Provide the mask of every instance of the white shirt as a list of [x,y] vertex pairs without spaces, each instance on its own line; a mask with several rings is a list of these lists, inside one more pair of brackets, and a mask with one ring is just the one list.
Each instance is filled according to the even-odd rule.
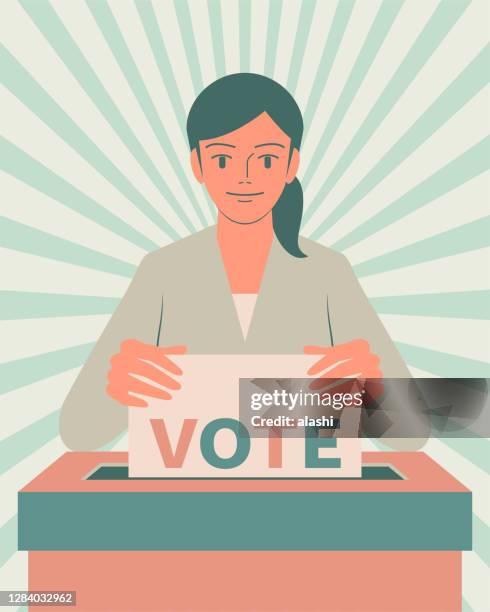
[[234,293],[232,295],[244,339],[246,338],[252,318],[258,294]]

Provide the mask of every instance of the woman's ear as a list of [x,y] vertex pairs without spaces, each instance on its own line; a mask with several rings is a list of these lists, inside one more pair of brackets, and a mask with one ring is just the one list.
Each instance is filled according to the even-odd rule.
[[190,160],[193,173],[197,181],[201,184],[204,182],[201,165],[197,152],[197,148],[193,148],[191,152]]
[[288,168],[288,171],[286,177],[286,183],[290,184],[296,177],[297,172],[299,167],[300,157],[299,150],[296,148],[294,148],[291,157]]

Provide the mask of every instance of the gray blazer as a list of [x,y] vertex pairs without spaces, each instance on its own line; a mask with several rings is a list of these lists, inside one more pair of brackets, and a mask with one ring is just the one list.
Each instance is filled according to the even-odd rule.
[[[304,346],[310,344],[330,346],[361,338],[368,340],[372,351],[381,358],[380,367],[385,377],[410,378],[409,371],[359,284],[346,258],[341,254],[307,239],[300,239],[300,245],[307,258],[296,258],[288,254],[274,237],[247,338],[243,337],[216,237],[215,225],[145,256],[125,294],[77,378],[63,405],[60,426],[62,439],[70,449],[91,450],[103,446],[127,428],[127,410],[105,393],[110,357],[118,352],[121,342],[128,338],[159,345],[185,344],[189,353],[202,354],[302,354]],[[405,420],[408,408],[404,401],[399,408],[401,421]]]

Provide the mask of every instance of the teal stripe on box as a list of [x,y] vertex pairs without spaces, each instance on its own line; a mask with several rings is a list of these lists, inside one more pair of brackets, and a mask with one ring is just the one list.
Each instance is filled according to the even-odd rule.
[[19,497],[19,550],[470,550],[472,541],[472,518],[471,493],[458,492],[240,492],[82,492],[20,492]]

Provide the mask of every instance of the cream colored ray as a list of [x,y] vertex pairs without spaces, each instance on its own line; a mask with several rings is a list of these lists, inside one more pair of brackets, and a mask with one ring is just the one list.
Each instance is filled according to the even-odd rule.
[[[484,173],[468,181],[462,185],[427,204],[423,207],[397,221],[374,233],[360,242],[346,249],[345,253],[350,260],[357,263],[397,249],[412,243],[486,216],[488,212],[488,204],[482,196],[488,190],[489,180],[489,173]],[[351,217],[351,228],[355,227]]]
[[[322,56],[325,44],[328,37],[338,2],[316,2],[310,31],[308,37],[302,62],[302,67],[299,74],[297,87],[295,93],[295,98],[303,112],[305,112],[312,89],[315,84],[316,75]],[[319,108],[319,112],[315,115],[323,125],[328,114],[327,108],[322,104]],[[310,134],[303,144],[303,155],[307,155],[311,148],[310,143],[315,134]],[[336,98],[340,90],[337,86],[331,89],[333,97]]]
[[225,59],[226,73],[229,74],[240,72],[240,57],[239,24],[239,8],[237,0],[221,0],[221,12],[223,24],[223,32]]
[[128,451],[128,435],[127,433],[122,436],[122,437],[113,447],[111,450],[114,451]]
[[[330,174],[339,158],[349,144],[401,63],[417,37],[427,22],[437,4],[436,0],[429,0],[426,2],[404,3],[396,20],[388,33],[357,94],[354,98],[343,121],[336,132],[327,152],[307,188],[307,197],[313,199],[326,177]],[[316,226],[318,219],[324,218],[321,207],[304,228],[309,231]],[[317,124],[311,133],[316,133],[319,139],[319,131],[323,129],[324,125]],[[346,47],[350,45],[352,37],[347,37],[347,32],[344,39]],[[352,64],[343,66],[345,71],[350,71]],[[347,180],[349,185],[354,186],[355,182]],[[336,64],[340,61],[342,55],[338,56]],[[335,64],[332,70],[338,70]],[[358,8],[360,3],[356,3],[355,7]],[[350,169],[348,173],[350,178]]]
[[[195,180],[190,167],[188,141],[183,137],[182,130],[186,127],[179,124],[167,92],[163,84],[161,76],[155,63],[153,54],[134,3],[111,3],[111,8],[150,96],[156,108],[162,123],[168,135],[189,184],[206,218],[211,221],[206,203],[199,185]],[[196,228],[201,228],[201,223],[179,180],[158,143],[153,155],[153,159],[171,190],[179,200],[180,204]],[[165,167],[159,163],[164,156],[166,161]],[[210,51],[206,50],[203,54],[207,57]],[[176,78],[180,80],[180,73],[176,72]],[[205,27],[204,22],[201,29]]]
[[[325,85],[303,147],[303,154],[304,162],[302,173],[306,172],[308,162],[314,154],[315,150],[339,98],[378,10],[380,4],[379,0],[372,2],[356,2],[354,6],[329,75]],[[312,64],[312,70],[303,70],[304,80],[309,79],[310,83],[309,94],[314,83],[313,79],[315,75],[318,63],[321,59],[325,42],[328,35],[334,12],[337,8],[336,3],[317,3],[317,11],[321,11],[322,16],[327,11],[332,13],[324,16],[326,22],[314,20],[312,27],[312,35],[309,39],[306,51],[310,56]],[[325,171],[332,165],[332,152],[329,148],[323,159],[329,158],[329,162],[322,161],[318,179],[321,184],[326,177]],[[316,193],[317,189],[312,190],[312,185],[316,185],[314,176],[311,186],[307,185],[305,193],[310,199]],[[305,96],[301,92],[301,87],[298,87],[298,94]]]
[[2,214],[19,222],[108,255],[137,265],[145,255],[146,251],[91,220],[59,203],[10,175],[6,175],[2,182],[2,188],[5,198],[2,208]]
[[409,369],[412,376],[418,378],[438,378],[438,376],[433,373],[411,366],[409,366]]
[[17,511],[17,492],[62,454],[66,451],[66,448],[58,436],[32,453],[0,476],[0,491],[2,491],[2,503],[0,506],[0,526],[7,522]]
[[484,362],[490,362],[490,327],[486,321],[439,317],[427,317],[387,314],[381,314],[380,317],[391,336],[398,341],[423,347],[442,352],[455,354],[459,356]]
[[[329,194],[329,201],[332,207],[342,200],[399,138],[417,119],[471,61],[486,43],[488,36],[485,26],[481,22],[481,9],[476,5],[470,5],[468,10],[450,31],[439,47],[429,59],[351,165],[348,171]],[[445,146],[438,148],[438,158],[445,156]],[[469,28],[474,34],[470,39],[467,34]],[[323,218],[324,213],[315,216],[316,220]],[[408,187],[413,183],[409,182],[401,187]]]
[[100,148],[132,183],[149,201],[158,202],[162,199],[160,194],[121,140],[81,87],[19,5],[9,16],[10,23],[1,36],[5,45],[18,60],[80,127]]
[[[149,155],[154,160],[161,160],[165,172],[172,171],[154,133],[124,76],[111,50],[86,4],[82,2],[67,3],[58,1],[54,6],[58,14],[93,69],[142,144]],[[119,27],[124,26],[127,19],[131,19],[132,32],[127,32],[125,28],[121,31],[129,47],[142,45],[147,61],[151,52],[139,22],[138,14],[129,1],[109,5]],[[138,45],[130,44],[136,40]]]
[[166,47],[175,77],[178,89],[186,111],[188,111],[194,99],[195,95],[185,52],[184,45],[180,33],[179,24],[175,12],[174,3],[169,1],[164,3],[158,2],[153,3],[153,7],[155,12],[164,43]]
[[100,335],[108,321],[110,315],[91,315],[76,317],[56,317],[41,319],[25,319],[9,321],[0,321],[0,335],[2,339],[0,346],[0,363],[11,361],[33,355],[57,350],[68,347],[94,342]]
[[[418,185],[482,140],[482,130],[490,100],[490,88],[485,88],[462,109],[457,113],[403,163],[396,168],[325,234],[322,239],[332,244],[359,225]],[[427,227],[426,223],[432,221],[433,228],[442,231],[441,220],[438,210],[434,210],[434,214],[430,214],[431,206],[429,205],[415,211],[413,216],[425,217],[411,236],[418,236],[421,228],[422,234]],[[406,217],[391,226],[391,237],[399,233],[402,240],[409,235],[404,224],[410,220]],[[468,182],[456,189],[460,197],[481,198],[481,192],[471,191]],[[454,190],[442,195],[440,200],[447,200],[449,217],[451,216]],[[482,187],[481,181],[489,180],[481,175],[469,182],[478,184],[475,189]],[[375,249],[384,247],[384,239],[379,236],[373,241],[378,245]],[[466,208],[459,204],[455,207],[464,212]],[[460,214],[463,223],[465,216]],[[467,200],[471,207],[473,201]],[[465,194],[467,188],[471,193]]]
[[12,95],[8,91],[4,90],[2,98],[2,107],[8,115],[15,118],[15,122],[5,122],[3,133],[8,140],[29,155],[111,212],[119,217],[142,234],[157,244],[165,245],[169,240],[165,233],[159,228],[77,153]]
[[[177,154],[183,156],[187,159],[188,151],[187,140],[183,137],[182,126],[178,124],[179,118],[175,113],[169,94],[160,74],[157,64],[140,19],[135,3],[131,2],[123,3],[117,2],[110,5],[111,10],[118,24],[147,88],[148,92],[154,103],[160,118],[171,139]],[[177,84],[181,82],[183,69],[175,65],[175,73]],[[169,47],[169,41],[165,39],[165,45]],[[200,193],[196,189],[196,194]]]
[[297,26],[301,8],[301,0],[290,0],[287,2],[283,2],[281,16],[276,57],[275,68],[273,78],[286,87],[290,67]]
[[2,262],[2,267],[0,271],[0,285],[3,290],[20,291],[45,292],[116,297],[122,296],[130,282],[129,278],[116,275],[42,257],[7,249],[0,247],[0,258]]
[[367,438],[363,438],[362,441],[362,452],[372,452],[378,450],[375,444],[371,439]]
[[265,66],[265,58],[267,46],[268,16],[269,4],[261,0],[251,0],[251,33],[250,56],[250,68],[253,73],[264,74]]
[[[16,552],[0,570],[0,590],[28,590],[28,552]],[[12,610],[12,607],[2,607],[0,609],[6,610],[8,612]]]
[[490,484],[489,476],[484,471],[440,440],[431,438],[424,447],[424,452],[428,453],[431,457],[449,472],[473,493],[473,511],[483,522],[490,523],[490,500],[486,494],[486,490]]
[[[169,183],[175,197],[185,203],[186,197],[165,154],[115,59],[100,30],[85,3],[67,3],[58,1],[54,7],[76,43],[114,101],[146,152],[156,165],[160,173]],[[142,191],[145,185],[145,194],[153,202],[161,202],[163,198],[159,191],[142,169],[134,178],[136,186]],[[168,220],[179,233],[185,235],[187,230],[169,205],[165,205],[165,215]],[[140,23],[135,13],[132,25]],[[119,12],[122,12],[126,3],[120,3]]]
[[9,414],[9,418],[3,420],[0,436],[0,441],[17,432],[32,423],[46,416],[61,406],[81,368],[74,368],[65,372],[39,381],[4,394],[0,394],[0,411],[4,414]]
[[490,247],[474,251],[460,254],[390,271],[380,274],[363,277],[359,280],[367,294],[371,296],[398,295],[409,295],[413,293],[430,293],[458,291],[467,291],[490,288],[490,280],[488,272],[490,265]]
[[483,612],[488,609],[488,603],[490,599],[490,590],[489,585],[490,573],[489,569],[482,560],[474,552],[463,552],[463,564],[462,571],[464,590],[464,597],[475,612]]
[[213,47],[208,14],[207,0],[196,0],[192,2],[192,9],[190,12],[195,41],[200,60],[200,64],[204,87],[216,79],[216,74],[214,62],[209,60],[213,57]]
[[474,515],[483,522],[487,524],[490,519],[490,501],[486,492],[490,483],[488,474],[463,457],[461,454],[454,451],[442,441],[432,437],[427,443],[424,449],[431,457],[447,470],[465,486],[472,491],[472,506]]

